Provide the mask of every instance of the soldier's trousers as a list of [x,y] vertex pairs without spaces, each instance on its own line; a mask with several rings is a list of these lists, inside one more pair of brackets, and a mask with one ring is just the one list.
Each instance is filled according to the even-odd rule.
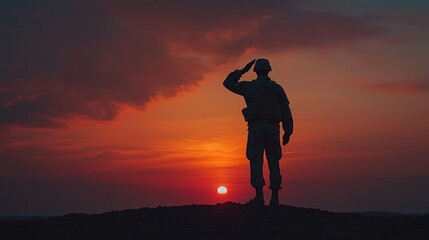
[[250,178],[252,187],[257,188],[265,186],[265,181],[263,175],[263,159],[264,151],[266,156],[269,168],[270,174],[270,189],[280,189],[281,187],[282,177],[280,173],[280,169],[279,162],[282,156],[282,152],[280,142],[279,133],[269,133],[249,132],[246,153],[246,157],[250,160],[251,180]]

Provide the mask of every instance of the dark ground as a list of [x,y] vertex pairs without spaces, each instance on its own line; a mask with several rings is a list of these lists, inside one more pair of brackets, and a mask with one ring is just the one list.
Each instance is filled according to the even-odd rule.
[[314,209],[308,209],[282,205],[278,208],[260,207],[253,207],[229,202],[224,204],[210,205],[195,205],[171,207],[144,208],[133,210],[114,211],[101,214],[70,214],[63,216],[43,219],[0,221],[0,239],[146,239],[306,239],[429,239],[429,214],[418,216],[365,216],[353,213],[336,213]]

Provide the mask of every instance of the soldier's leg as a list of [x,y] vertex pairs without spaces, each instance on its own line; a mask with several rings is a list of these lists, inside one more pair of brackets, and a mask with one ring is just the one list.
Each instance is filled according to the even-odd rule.
[[264,184],[265,186],[265,181],[263,177],[263,161],[264,145],[263,140],[260,134],[256,133],[249,132],[246,152],[246,156],[250,163],[250,170],[251,174],[250,179],[252,187],[256,189],[256,195],[254,200],[256,200],[258,205],[264,204],[263,191],[262,191]]
[[272,191],[272,195],[270,205],[279,205],[278,192],[281,188],[282,178],[280,170],[279,161],[282,156],[282,152],[280,143],[279,134],[269,134],[266,138],[265,143],[265,147],[267,160],[269,168],[270,174],[270,188]]

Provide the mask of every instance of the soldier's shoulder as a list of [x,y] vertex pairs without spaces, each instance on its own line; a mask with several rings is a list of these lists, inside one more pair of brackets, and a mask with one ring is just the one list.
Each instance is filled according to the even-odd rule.
[[275,87],[276,88],[280,90],[283,90],[283,87],[275,81],[273,80],[271,80],[273,84]]

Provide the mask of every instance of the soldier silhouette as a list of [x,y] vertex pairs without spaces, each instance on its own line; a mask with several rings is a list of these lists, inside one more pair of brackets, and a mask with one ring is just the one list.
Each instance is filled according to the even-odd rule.
[[[270,187],[272,194],[269,206],[279,206],[279,197],[278,193],[281,188],[282,178],[280,171],[279,161],[282,156],[282,151],[280,143],[280,130],[279,123],[281,122],[284,131],[282,145],[287,144],[293,131],[293,120],[287,95],[281,86],[269,78],[268,74],[272,70],[268,59],[257,59],[250,62],[242,69],[231,72],[226,78],[223,83],[226,88],[232,92],[244,97],[247,107],[241,111],[248,125],[248,137],[246,155],[250,163],[250,178],[251,186],[255,189],[256,193],[255,197],[248,202],[248,204],[258,206],[264,206],[265,202],[263,193],[263,189],[265,182],[263,175],[263,156],[265,152],[269,168],[270,176]],[[253,70],[257,74],[257,78],[252,81],[239,81],[243,74],[249,71],[255,63]]]

